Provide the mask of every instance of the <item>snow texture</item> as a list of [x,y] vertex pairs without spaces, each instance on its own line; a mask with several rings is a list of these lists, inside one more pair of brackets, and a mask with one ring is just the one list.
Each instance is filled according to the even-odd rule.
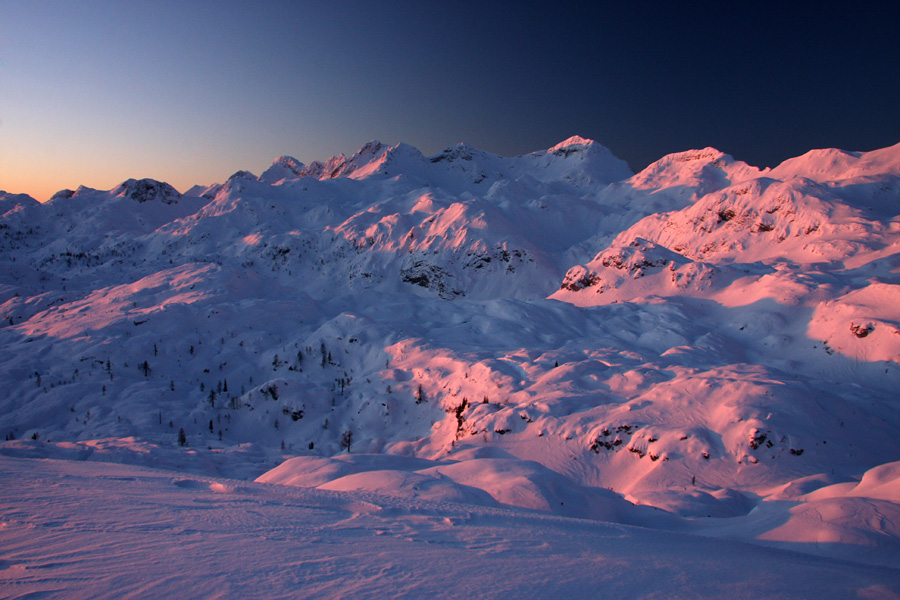
[[758,169],[711,148],[671,154],[636,174],[599,143],[575,136],[545,151],[504,158],[459,143],[430,158],[410,146],[369,142],[356,153],[305,164],[283,155],[259,176],[241,170],[223,182],[180,193],[164,182],[130,179],[112,190],[62,190],[46,203],[0,191],[0,474],[0,595],[7,597],[386,597],[569,597],[900,597],[900,154],[900,145],[870,152],[815,150],[770,169]]

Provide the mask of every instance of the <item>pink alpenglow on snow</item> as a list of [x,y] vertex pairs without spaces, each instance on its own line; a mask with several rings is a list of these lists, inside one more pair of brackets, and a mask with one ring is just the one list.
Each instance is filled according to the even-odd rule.
[[0,478],[0,597],[423,597],[775,597],[900,598],[900,410],[900,145],[870,152],[819,149],[763,170],[709,147],[667,155],[636,174],[598,142],[575,136],[545,150],[508,158],[458,143],[430,157],[405,144],[367,143],[357,152],[307,164],[283,155],[258,176],[246,171],[181,194],[164,182],[131,178],[110,190],[62,190],[44,205],[20,194],[0,192]]

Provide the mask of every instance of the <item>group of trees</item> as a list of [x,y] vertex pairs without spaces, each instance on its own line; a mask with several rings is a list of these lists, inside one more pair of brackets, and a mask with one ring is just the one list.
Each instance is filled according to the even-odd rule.
[[[228,392],[228,384],[225,380],[218,382],[215,387],[210,386],[206,398],[209,408],[216,409],[220,395]],[[354,442],[354,434],[352,430],[346,428],[339,437],[339,449],[351,453]],[[275,383],[259,387],[260,393],[267,399],[275,401],[279,400],[280,391]],[[320,344],[321,366],[325,368],[330,365],[335,365],[332,355],[324,341]],[[178,446],[185,447],[189,446],[188,435],[182,426],[178,431],[176,439]],[[335,387],[343,391],[351,382],[351,377],[345,373],[345,377],[335,378]],[[272,368],[277,370],[290,363],[275,353],[272,360]],[[283,407],[283,412],[296,421],[303,417],[303,410],[293,410]],[[415,393],[416,403],[428,402],[421,384]],[[143,372],[144,376],[149,376],[151,369],[147,360],[138,364],[138,369]],[[240,398],[231,397],[229,408],[239,408],[242,403]],[[296,357],[297,363],[297,371],[306,357],[302,351],[297,351]],[[214,433],[216,429],[214,419],[210,419],[208,423],[209,432]],[[276,418],[274,422],[274,427],[280,430],[281,422]],[[307,356],[314,351],[310,348],[306,347]],[[308,447],[312,450],[315,446],[314,442],[310,442]],[[171,390],[175,387],[173,379],[169,386]],[[201,381],[201,392],[206,387]],[[195,353],[192,345],[190,353]],[[324,428],[328,428],[327,419]],[[154,355],[159,351],[155,348]],[[219,438],[223,437],[219,431]]]

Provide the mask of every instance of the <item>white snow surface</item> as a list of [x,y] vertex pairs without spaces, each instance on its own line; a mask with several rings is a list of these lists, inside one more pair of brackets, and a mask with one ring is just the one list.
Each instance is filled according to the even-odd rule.
[[621,597],[626,598],[893,598],[897,594],[896,569],[806,556],[790,551],[688,534],[433,500],[414,500],[353,491],[336,492],[205,477],[119,464],[6,458],[0,461],[0,477],[11,485],[0,486],[0,595],[6,598],[463,598]]
[[759,170],[712,148],[671,154],[636,175],[599,143],[575,136],[547,150],[507,159],[459,143],[428,159],[412,146],[370,142],[353,155],[308,164],[281,156],[259,177],[241,170],[224,182],[179,193],[163,182],[131,179],[110,191],[64,189],[43,205],[24,195],[0,192],[0,454],[0,595],[7,597],[385,597],[558,597],[578,594],[632,597],[900,597],[900,146],[869,152],[816,150],[771,169]]

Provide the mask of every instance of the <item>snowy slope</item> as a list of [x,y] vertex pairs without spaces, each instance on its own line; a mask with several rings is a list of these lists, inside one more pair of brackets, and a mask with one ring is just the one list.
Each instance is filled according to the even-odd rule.
[[409,146],[370,142],[354,154],[306,164],[281,156],[260,176],[241,170],[223,182],[180,194],[162,181],[129,180],[111,190],[62,191],[42,206],[26,196],[0,193],[0,428],[3,456],[125,463],[338,492],[521,510],[745,541],[880,565],[900,564],[896,526],[900,369],[900,146],[864,153],[821,149],[763,171],[710,148],[667,155],[636,175],[597,142],[574,137],[546,150],[510,159],[458,144],[430,158]]
[[0,458],[0,478],[18,485],[0,487],[0,595],[11,598],[148,598],[171,597],[212,598],[423,598],[511,598],[586,597],[667,598],[892,598],[899,592],[896,569],[802,556],[794,552],[684,534],[439,501],[399,499],[359,492],[332,492],[195,476],[122,465]]
[[0,571],[0,594],[5,597],[134,598],[184,597],[199,598],[387,598],[547,598],[599,596],[637,598],[892,598],[899,592],[896,570],[797,555],[793,552],[683,534],[438,501],[404,500],[357,492],[331,492],[260,484],[119,465],[0,458],[0,479],[17,481],[15,494],[8,485],[0,488]]

